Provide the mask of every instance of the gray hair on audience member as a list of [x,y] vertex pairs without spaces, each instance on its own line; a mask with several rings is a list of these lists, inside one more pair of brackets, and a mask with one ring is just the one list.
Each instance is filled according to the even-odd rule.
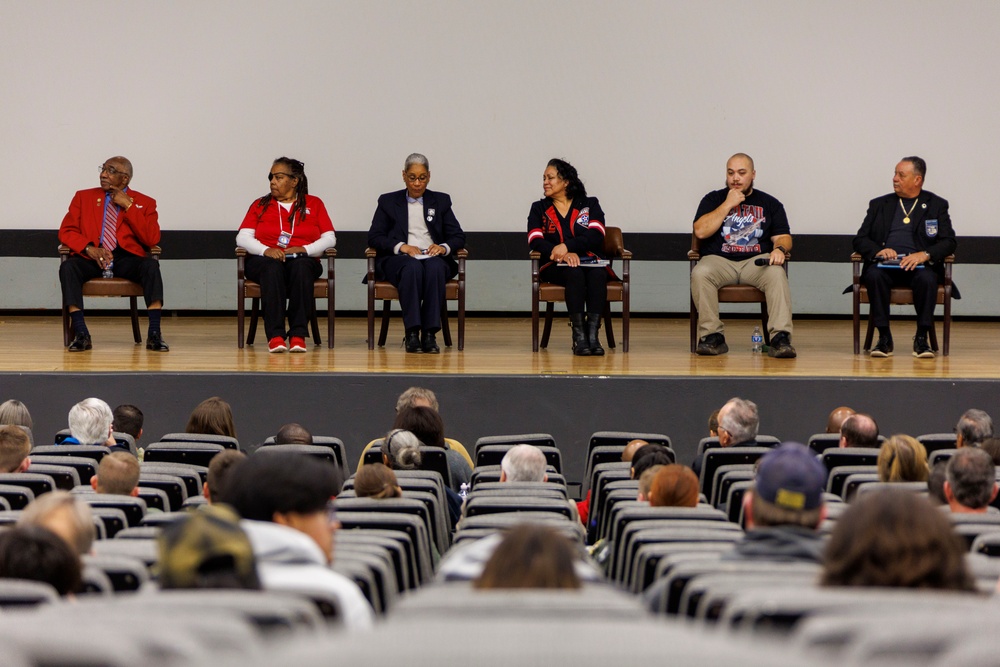
[[[58,490],[43,494],[25,507],[17,521],[17,526],[35,525],[45,527],[59,535],[80,555],[89,553],[93,542],[96,538],[96,530],[90,506],[79,497],[66,491]],[[67,511],[68,525],[60,521],[60,517],[56,514],[61,511]],[[66,533],[68,529],[72,534]]]
[[982,509],[990,503],[996,481],[994,464],[990,455],[978,448],[961,448],[949,459],[946,470],[947,480],[954,498],[960,505],[972,509]]
[[543,452],[535,446],[524,444],[519,444],[510,448],[506,453],[501,462],[501,467],[507,482],[543,482],[546,477],[546,458]]
[[419,448],[421,443],[417,436],[411,432],[403,429],[394,429],[383,440],[381,446],[382,453],[388,458],[389,467],[396,469],[418,469],[422,462],[422,458]]
[[725,403],[729,408],[720,414],[719,426],[729,432],[732,437],[732,442],[736,444],[755,439],[758,433],[759,423],[759,414],[757,405],[753,402],[746,399],[735,397]]
[[432,390],[421,387],[414,386],[409,388],[402,393],[399,397],[396,404],[396,411],[397,413],[407,407],[413,407],[424,404],[438,412],[440,412],[438,401],[435,394]]
[[993,435],[993,425],[992,420],[989,414],[982,410],[976,409],[968,409],[960,418],[956,427],[956,432],[962,437],[963,445],[973,445],[978,444],[987,438]]
[[411,153],[406,159],[404,165],[404,171],[413,165],[422,165],[429,170],[429,161],[423,154],[417,153]]
[[104,444],[110,436],[113,419],[113,414],[109,405],[101,399],[90,397],[73,406],[69,413],[68,419],[71,435],[83,445]]
[[26,405],[20,401],[15,399],[11,399],[0,404],[0,425],[16,425],[24,427],[30,430],[33,428],[33,421]]

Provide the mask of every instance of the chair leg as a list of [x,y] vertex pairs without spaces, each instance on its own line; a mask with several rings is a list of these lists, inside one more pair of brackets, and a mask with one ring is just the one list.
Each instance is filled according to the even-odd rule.
[[852,299],[852,316],[853,338],[853,353],[856,355],[860,354],[860,298],[858,288],[855,284]]
[[943,355],[948,356],[950,352],[951,313],[952,286],[945,286],[943,323]]
[[245,299],[242,292],[238,292],[237,309],[238,342],[238,349],[244,349],[245,316]]
[[334,303],[332,298],[328,298],[327,338],[327,343],[328,349],[334,349],[335,320]]
[[374,284],[369,284],[368,289],[368,300],[367,342],[369,350],[374,350],[375,345],[374,324],[374,319],[375,315],[374,311],[375,307],[374,288]]
[[764,344],[770,346],[769,324],[766,301],[762,301],[760,305],[761,309],[762,333]]
[[246,341],[247,345],[253,345],[257,328],[259,314],[260,300],[259,298],[253,298],[251,302],[251,319],[248,333]]
[[131,320],[134,342],[137,344],[142,344],[142,339],[140,333],[139,323],[138,319],[137,298],[133,295],[130,299],[130,308]]
[[533,283],[532,302],[532,352],[538,352],[539,346],[539,291],[537,283]]
[[319,347],[322,343],[318,320],[318,314],[315,296],[312,301],[311,314],[311,326],[314,343]]
[[547,302],[546,305],[545,318],[545,322],[540,344],[540,348],[547,348],[551,331],[554,308],[554,302]]
[[464,351],[465,335],[465,301],[464,286],[460,286],[460,290],[458,302],[458,351]]
[[447,301],[444,301],[442,307],[441,320],[443,336],[446,347],[452,347],[452,341],[447,309]]
[[866,353],[870,351],[872,346],[872,342],[874,333],[874,323],[870,313],[867,324],[866,334],[863,349]]
[[606,337],[609,348],[613,349],[616,347],[615,342],[614,333],[611,324],[611,311],[610,304],[606,303],[603,315]]
[[630,303],[629,284],[626,282],[623,289],[622,314],[622,346],[624,354],[629,352],[630,328]]
[[68,347],[71,341],[71,333],[69,313],[67,305],[62,305],[62,323],[64,338],[64,347]]
[[383,300],[383,307],[381,325],[378,343],[378,347],[384,347],[387,338],[389,323],[391,304],[391,300]]
[[689,316],[690,322],[690,352],[695,353],[697,345],[697,312],[692,298],[690,301],[690,312]]
[[929,339],[931,348],[934,352],[938,352],[939,348],[936,333],[936,326],[932,326],[929,331]]

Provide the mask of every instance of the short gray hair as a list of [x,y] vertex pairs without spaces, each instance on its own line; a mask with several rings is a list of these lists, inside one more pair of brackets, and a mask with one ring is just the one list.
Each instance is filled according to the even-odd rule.
[[69,413],[68,419],[71,435],[83,445],[104,444],[110,436],[113,419],[113,414],[109,405],[101,399],[90,397],[73,406]]
[[956,427],[956,432],[962,437],[964,445],[971,445],[980,443],[993,435],[993,425],[992,420],[989,414],[982,410],[976,409],[968,409],[960,418]]
[[753,402],[746,399],[735,397],[729,400],[723,407],[729,406],[729,410],[724,410],[720,417],[719,426],[731,434],[733,444],[737,444],[755,439],[758,433],[759,425],[759,414],[757,405]]
[[394,429],[381,441],[381,451],[387,458],[392,469],[418,469],[422,462],[422,456],[419,450],[421,443],[415,434],[405,429]]
[[953,496],[960,505],[972,509],[981,509],[987,506],[990,502],[996,480],[995,475],[995,467],[991,456],[981,449],[971,448],[963,448],[954,454],[947,463],[946,474]]
[[406,157],[404,164],[404,171],[413,165],[422,165],[429,170],[429,161],[423,154],[417,153],[412,153]]
[[440,412],[438,401],[435,394],[432,390],[421,387],[414,386],[409,388],[402,393],[399,397],[396,404],[396,411],[397,413],[407,407],[414,407],[414,401],[417,399],[424,399],[435,411]]
[[546,475],[546,458],[543,452],[535,446],[524,444],[519,444],[510,448],[501,461],[501,467],[506,476],[506,480],[510,482],[543,482]]

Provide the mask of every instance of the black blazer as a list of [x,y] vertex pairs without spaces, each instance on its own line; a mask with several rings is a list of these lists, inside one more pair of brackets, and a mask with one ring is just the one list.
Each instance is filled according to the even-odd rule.
[[[405,189],[380,195],[368,235],[368,246],[376,250],[376,279],[385,279],[382,267],[386,259],[393,256],[395,245],[408,242],[408,212]],[[452,210],[452,203],[449,194],[426,190],[423,195],[424,217],[433,242],[438,245],[447,244],[451,251],[444,259],[448,265],[452,276],[457,274],[458,266],[453,254],[465,246],[465,235]]]
[[[944,274],[944,258],[954,253],[957,243],[948,210],[948,201],[929,191],[924,190],[919,194],[911,216],[911,224],[915,226],[915,241],[919,250],[927,252],[930,256],[929,264],[938,275],[939,282],[943,282]],[[865,262],[864,269],[876,261],[874,255],[884,248],[896,210],[901,199],[895,194],[889,194],[871,200],[866,217],[853,241],[853,249],[862,256]],[[937,231],[933,237],[927,233],[927,221],[937,220]],[[960,298],[955,289],[954,298]]]

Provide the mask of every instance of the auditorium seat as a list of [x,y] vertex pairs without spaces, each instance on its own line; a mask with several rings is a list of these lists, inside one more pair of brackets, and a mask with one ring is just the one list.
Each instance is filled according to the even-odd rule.
[[75,468],[67,466],[48,464],[32,461],[30,468],[30,473],[44,475],[52,479],[57,489],[70,491],[81,483],[79,475]]
[[509,496],[520,496],[543,497],[566,500],[568,498],[565,483],[547,482],[481,482],[469,493],[469,497],[504,495]]
[[538,446],[557,447],[557,443],[552,435],[547,433],[526,433],[522,434],[498,435],[479,437],[474,446],[473,455],[473,459],[478,458],[479,451],[482,446],[493,445],[505,445],[528,444]]
[[116,556],[132,558],[141,561],[147,568],[151,568],[159,561],[159,548],[155,539],[117,539],[95,540],[92,551],[95,556]]
[[[470,479],[470,485],[471,489],[475,489],[478,484],[499,482],[501,473],[501,469],[500,465],[492,465],[488,466],[478,466],[473,469]],[[556,471],[554,467],[550,465],[546,467],[546,473],[549,482],[563,484],[561,485],[568,486],[564,476]]]
[[34,500],[35,496],[31,489],[27,486],[9,485],[0,485],[0,498],[3,498],[12,510],[21,510]]
[[829,470],[827,481],[827,485],[826,492],[844,498],[844,486],[848,478],[854,475],[860,474],[875,475],[874,480],[878,481],[878,470],[876,464],[873,463],[864,465],[839,465]]
[[175,432],[162,435],[159,442],[204,443],[218,444],[228,449],[240,449],[238,440],[234,437],[211,434],[195,434],[189,433]]
[[363,530],[343,531],[338,532],[335,542],[335,549],[378,550],[386,554],[391,562],[397,587],[396,592],[400,594],[417,586],[416,582],[411,580],[411,571],[416,572],[415,553],[412,543],[405,539],[405,535],[396,531],[381,531],[367,529]]
[[412,573],[411,581],[419,585],[429,581],[433,575],[431,544],[425,521],[417,516],[398,513],[364,511],[360,512],[348,511],[338,511],[337,518],[343,530],[361,529],[366,530],[371,529],[396,531],[406,536],[414,546],[416,571]]
[[351,568],[362,567],[369,572],[372,583],[372,595],[369,601],[377,614],[385,614],[397,600],[401,591],[392,554],[385,547],[375,544],[351,541],[344,543],[336,542],[334,549],[334,570],[351,577],[347,570],[349,564]]
[[139,488],[152,488],[164,491],[167,495],[171,511],[175,512],[180,510],[188,496],[187,491],[187,486],[184,479],[170,474],[163,474],[146,472],[140,468]]
[[330,447],[319,445],[291,444],[275,445],[277,444],[264,444],[253,453],[265,455],[274,452],[293,452],[314,457],[336,466],[342,473],[346,471],[341,467],[334,450]]
[[450,523],[446,522],[433,496],[416,491],[411,491],[400,498],[387,498],[381,499],[352,497],[354,492],[343,493],[336,498],[337,512],[367,512],[404,513],[420,517],[430,538],[436,546],[438,553],[444,553],[450,545]]
[[829,449],[823,452],[821,456],[821,461],[829,472],[835,468],[843,466],[872,466],[877,464],[879,452],[879,448],[871,448],[850,447],[846,448]]
[[102,446],[94,446],[66,444],[68,445],[58,445],[36,446],[32,448],[30,455],[33,461],[36,456],[48,456],[83,457],[92,459],[99,463],[103,456],[110,452],[109,448]]
[[144,461],[167,463],[193,464],[207,467],[214,456],[226,448],[221,444],[201,442],[162,442],[152,443],[145,448]]
[[[926,482],[915,481],[913,482],[892,482],[866,481],[859,484],[853,494],[849,487],[852,479],[856,476],[850,476],[845,484],[845,502],[851,502],[860,498],[860,495],[877,492],[883,490],[899,490],[912,492],[926,497],[928,494],[928,487]],[[1000,513],[996,517],[1000,520]]]
[[128,527],[134,527],[139,526],[147,512],[147,507],[144,500],[129,496],[110,494],[86,493],[79,495],[92,509],[99,508],[112,508],[119,509],[124,513]]
[[[331,436],[312,435],[313,445],[327,447],[334,452],[336,459],[336,464],[341,470],[345,478],[348,476],[349,472],[347,461],[346,447],[343,441],[339,438]],[[270,436],[262,443],[265,445],[271,445],[275,444],[275,436]]]
[[55,603],[61,601],[58,592],[49,584],[39,581],[8,578],[2,578],[0,582],[0,608],[5,612],[35,607],[39,605]]
[[742,447],[710,448],[705,451],[701,459],[700,484],[700,491],[708,498],[712,497],[712,484],[714,480],[715,470],[720,466],[736,464],[753,464],[760,458],[772,450],[768,447]]
[[208,467],[191,464],[142,461],[141,468],[141,473],[161,474],[176,477],[183,481],[188,496],[201,495],[203,491],[203,485],[207,480]]
[[[89,484],[91,479],[97,472],[97,462],[92,458],[81,456],[68,456],[40,454],[36,453],[39,448],[34,448],[29,455],[33,467],[37,464],[58,466],[63,467],[63,466],[72,468],[77,472],[79,480],[78,484]],[[68,446],[58,448],[65,451]]]
[[132,556],[112,555],[86,554],[82,556],[84,566],[94,567],[103,572],[112,583],[115,593],[130,592],[138,591],[144,584],[150,580],[148,569],[143,561]]
[[739,568],[735,571],[718,571],[696,576],[684,588],[678,611],[679,616],[697,620],[707,625],[714,625],[722,614],[729,600],[739,593],[759,588],[771,589],[786,588],[797,590],[810,590],[817,586],[821,573],[821,565],[808,563],[777,563],[757,562],[754,567]]

